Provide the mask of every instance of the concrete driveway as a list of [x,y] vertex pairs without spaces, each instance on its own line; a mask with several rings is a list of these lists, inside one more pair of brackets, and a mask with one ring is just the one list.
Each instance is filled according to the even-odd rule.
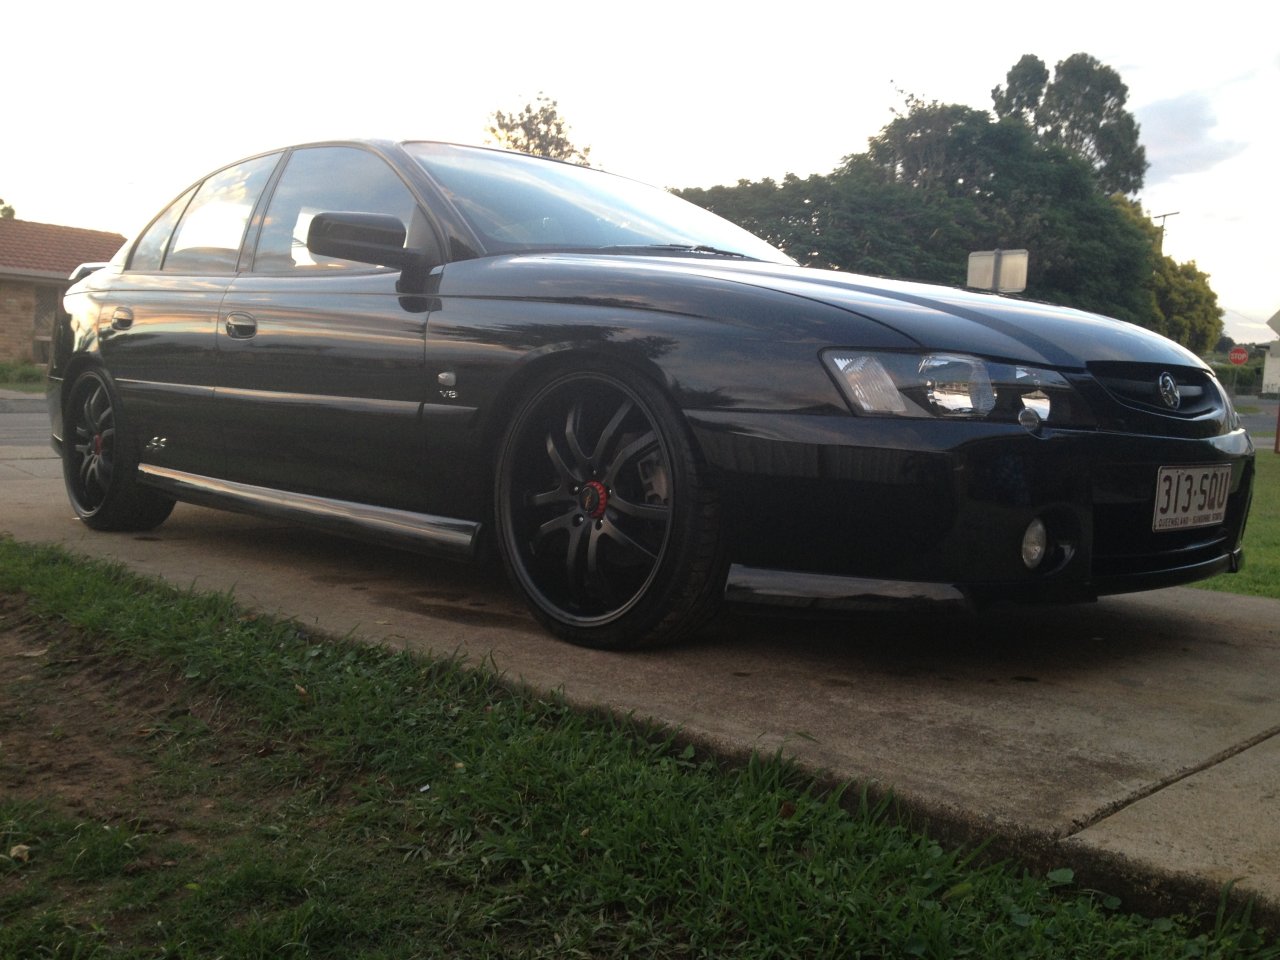
[[1224,882],[1258,898],[1270,923],[1280,914],[1280,602],[1175,588],[1072,608],[998,610],[979,616],[957,614],[861,616],[840,622],[795,621],[728,611],[691,644],[625,656],[571,648],[543,634],[493,569],[464,567],[355,543],[275,523],[180,504],[167,524],[147,535],[97,535],[76,522],[63,496],[59,463],[0,409],[0,530],[24,541],[58,543],[80,554],[111,559],[182,586],[233,592],[241,604],[294,618],[321,630],[433,653],[489,659],[511,679],[682,728],[689,738],[735,754],[779,749],[832,776],[892,789],[920,824],[956,839],[996,838],[994,849],[1046,867],[1073,865],[1080,880],[1118,892],[1134,907],[1147,895],[1212,903]]

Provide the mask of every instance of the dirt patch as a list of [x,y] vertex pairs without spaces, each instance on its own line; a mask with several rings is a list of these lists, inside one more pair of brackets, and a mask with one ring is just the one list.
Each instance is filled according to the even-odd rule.
[[209,722],[213,705],[191,700],[187,686],[177,676],[95,650],[82,634],[71,628],[46,622],[28,612],[21,597],[0,596],[0,794],[6,801],[29,801],[49,806],[66,815],[105,822],[128,822],[134,830],[160,834],[181,830],[182,821],[202,806],[211,806],[211,797],[175,796],[171,787],[161,786],[158,758],[166,741]]

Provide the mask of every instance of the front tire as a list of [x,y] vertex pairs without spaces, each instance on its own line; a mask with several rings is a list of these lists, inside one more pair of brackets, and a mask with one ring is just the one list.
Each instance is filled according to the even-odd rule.
[[144,531],[156,527],[168,517],[173,508],[173,500],[136,483],[137,457],[127,433],[124,412],[110,379],[104,372],[90,368],[73,381],[64,412],[63,471],[68,498],[78,517],[90,528],[105,531]]
[[678,414],[657,386],[640,377],[601,371],[576,371],[555,376],[533,391],[520,407],[501,444],[495,483],[498,543],[508,573],[540,621],[555,635],[577,644],[604,649],[621,649],[676,640],[697,628],[717,608],[723,579],[718,497],[704,475]]

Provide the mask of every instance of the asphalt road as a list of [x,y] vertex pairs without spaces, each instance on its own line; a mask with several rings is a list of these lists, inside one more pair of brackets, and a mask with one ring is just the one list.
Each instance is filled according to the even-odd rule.
[[[49,418],[42,412],[21,412],[7,413],[0,412],[0,447],[23,447],[48,446],[49,432]],[[23,406],[28,406],[30,402],[24,402]]]
[[1275,446],[1270,440],[1275,439],[1277,428],[1277,409],[1280,405],[1277,400],[1265,400],[1253,397],[1241,397],[1236,400],[1237,405],[1248,411],[1256,410],[1258,412],[1246,412],[1240,416],[1245,427],[1255,439],[1260,449],[1271,449]]
[[958,837],[996,836],[1004,846],[1133,897],[1140,891],[1202,894],[1211,902],[1221,884],[1236,879],[1238,892],[1260,896],[1264,914],[1280,922],[1280,730],[1280,602],[1186,589],[1164,590],[1075,607],[1000,610],[980,616],[918,612],[812,623],[728,610],[690,644],[627,656],[582,650],[554,641],[538,628],[497,572],[366,546],[291,526],[179,504],[168,523],[146,535],[97,535],[76,522],[62,494],[59,465],[48,448],[42,413],[0,412],[0,530],[25,541],[58,543],[80,554],[110,558],[183,587],[232,591],[242,604],[295,619],[331,634],[493,663],[511,679],[563,692],[571,702],[605,706],[679,727],[692,739],[735,754],[780,749],[816,769],[894,791],[919,822]]

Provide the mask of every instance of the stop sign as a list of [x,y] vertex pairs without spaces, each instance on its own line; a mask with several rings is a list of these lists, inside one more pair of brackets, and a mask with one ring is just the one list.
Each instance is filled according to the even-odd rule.
[[1249,356],[1249,352],[1247,348],[1242,346],[1234,346],[1229,353],[1229,360],[1232,364],[1237,366],[1245,364],[1248,360]]

